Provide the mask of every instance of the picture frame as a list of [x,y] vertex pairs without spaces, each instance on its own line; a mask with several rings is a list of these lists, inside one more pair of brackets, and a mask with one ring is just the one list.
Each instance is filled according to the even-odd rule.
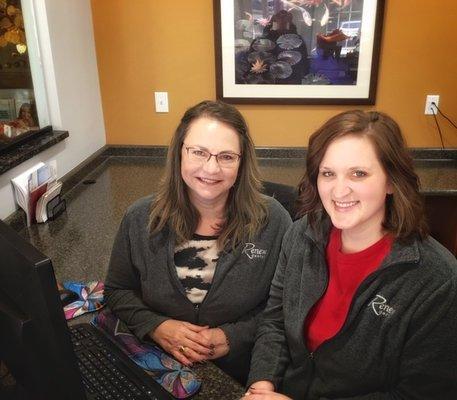
[[216,67],[216,99],[235,104],[336,104],[371,105],[375,103],[384,9],[385,0],[213,0]]

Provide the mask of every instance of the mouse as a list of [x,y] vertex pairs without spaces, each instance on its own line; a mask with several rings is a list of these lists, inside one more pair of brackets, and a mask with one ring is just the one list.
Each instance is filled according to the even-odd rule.
[[62,307],[64,307],[69,304],[77,300],[79,300],[79,296],[75,292],[65,289],[61,289],[63,290],[59,290],[59,294],[62,305]]

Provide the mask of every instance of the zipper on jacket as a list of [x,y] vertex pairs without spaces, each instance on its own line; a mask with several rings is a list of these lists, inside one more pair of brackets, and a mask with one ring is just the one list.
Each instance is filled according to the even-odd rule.
[[193,304],[194,308],[195,316],[195,320],[196,320],[195,324],[199,324],[199,313],[201,308],[210,296],[212,293],[214,289],[214,282],[217,280],[214,278],[219,277],[216,275],[219,268],[220,271],[220,267],[218,268],[223,252],[225,256],[228,256],[226,252],[222,251],[216,263],[215,269],[212,282],[210,287],[206,294],[201,303],[197,304]]
[[199,322],[199,316],[200,304],[194,304],[195,320],[195,324],[198,324]]
[[[174,263],[174,254],[172,249],[174,249],[174,241],[173,243],[169,243],[169,247],[167,253],[167,263],[169,271],[171,274],[178,290],[182,295],[185,301],[186,301],[193,307],[194,311],[194,320],[191,322],[198,325],[199,321],[199,315],[200,309],[203,304],[207,298],[213,287],[214,279],[213,276],[213,281],[210,288],[202,302],[197,304],[193,303],[187,296],[185,289],[183,285],[180,281],[177,274],[176,267]],[[216,267],[217,267],[217,262]]]
[[[303,322],[303,339],[305,348],[308,350],[306,343],[305,336],[304,327],[306,323],[306,320],[310,312],[317,303],[319,302],[326,292],[329,284],[329,272],[327,267],[327,270],[325,283],[319,295],[312,305],[310,307],[307,313]],[[312,351],[308,353],[309,360],[310,359],[313,363],[314,359],[314,352]],[[318,245],[310,238],[310,239],[318,251],[321,252],[321,251]]]
[[[327,275],[325,285],[322,291],[319,296],[313,304],[309,309],[304,321],[303,324],[305,327],[307,318],[308,317],[310,312],[313,308],[321,299],[324,295],[327,290],[329,283],[329,275],[327,270]],[[309,357],[311,361],[314,361],[314,351],[312,351],[308,353],[308,357]],[[305,344],[305,348],[307,349],[306,343],[305,334],[303,336],[303,340]],[[316,350],[324,343],[322,343],[314,350]]]
[[355,302],[358,297],[360,292],[362,291],[362,287],[368,286],[371,282],[375,280],[380,273],[379,269],[364,279],[357,289],[353,296],[344,322],[339,331],[332,337],[323,341],[315,350],[313,353],[312,359],[314,359],[314,353],[319,350],[325,345],[338,337],[343,334],[347,326],[348,321],[353,308]]

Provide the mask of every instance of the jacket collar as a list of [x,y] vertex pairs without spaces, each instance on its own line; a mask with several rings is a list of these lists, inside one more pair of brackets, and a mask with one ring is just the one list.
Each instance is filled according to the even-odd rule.
[[321,212],[317,214],[316,223],[315,229],[311,226],[308,220],[308,216],[303,217],[303,222],[306,226],[304,233],[317,247],[324,255],[325,253],[326,247],[328,240],[329,235],[332,227],[331,221],[327,214]]
[[[420,260],[419,239],[416,238],[408,242],[399,242],[398,240],[394,240],[391,251],[389,253],[382,263],[379,269],[385,268],[393,264],[410,263],[418,264]],[[322,212],[317,215],[317,220],[316,229],[313,229],[307,221],[307,217],[304,217],[304,223],[307,225],[304,233],[309,239],[313,241],[323,254],[325,254],[329,236],[332,226],[331,221],[327,214]]]
[[383,269],[391,265],[396,264],[400,264],[409,263],[418,264],[420,260],[420,256],[419,245],[418,239],[413,239],[412,241],[405,243],[395,240],[392,245],[392,249],[391,250],[382,263],[379,269]]

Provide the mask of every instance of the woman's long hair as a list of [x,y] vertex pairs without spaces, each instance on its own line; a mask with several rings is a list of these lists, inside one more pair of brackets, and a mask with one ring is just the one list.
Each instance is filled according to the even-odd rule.
[[308,215],[311,225],[315,227],[317,223],[317,216],[321,210],[326,214],[318,194],[317,181],[321,162],[330,144],[336,139],[345,135],[365,136],[371,141],[380,162],[394,191],[386,196],[386,212],[383,223],[384,230],[390,233],[396,238],[402,240],[407,240],[415,236],[424,238],[428,233],[422,197],[419,192],[420,182],[418,177],[414,170],[412,158],[407,148],[399,126],[393,119],[384,113],[354,110],[341,113],[331,118],[310,137],[306,163],[306,171],[299,186],[299,195],[297,203],[298,216]]
[[197,119],[203,117],[216,120],[229,126],[237,132],[241,147],[241,157],[236,182],[230,190],[227,201],[224,222],[219,226],[218,239],[218,245],[221,250],[228,246],[234,247],[241,242],[251,240],[266,222],[267,214],[267,207],[261,192],[262,187],[255,154],[255,149],[245,120],[236,108],[220,101],[203,101],[186,111],[171,141],[168,151],[165,173],[151,207],[149,222],[151,234],[156,234],[166,226],[175,233],[178,244],[191,239],[198,226],[200,216],[198,211],[190,201],[186,185],[181,176],[181,150],[187,133],[192,122]]

